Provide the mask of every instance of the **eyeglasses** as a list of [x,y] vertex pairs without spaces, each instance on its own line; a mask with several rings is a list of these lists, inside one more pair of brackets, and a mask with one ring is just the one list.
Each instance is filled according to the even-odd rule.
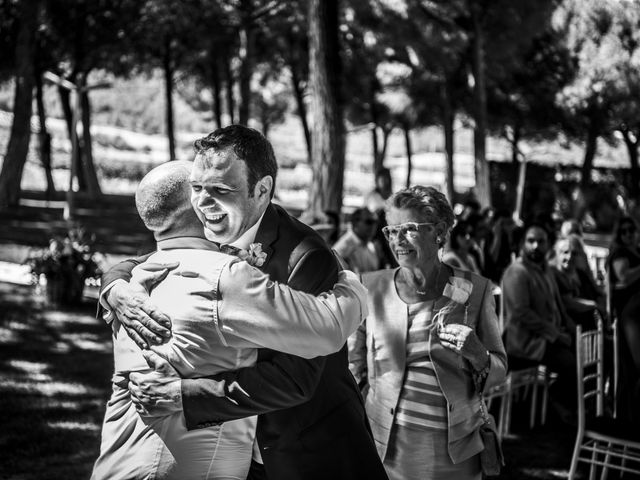
[[363,223],[367,225],[373,225],[377,223],[377,220],[372,218],[368,219],[366,219],[362,220]]
[[381,229],[386,239],[389,240],[396,237],[401,234],[406,238],[412,239],[417,237],[419,233],[419,227],[429,225],[434,225],[434,223],[428,222],[421,223],[413,222],[407,222],[402,224],[386,226]]
[[636,229],[632,227],[628,227],[630,228],[624,228],[620,229],[620,234],[623,235],[628,234],[632,234],[636,232]]

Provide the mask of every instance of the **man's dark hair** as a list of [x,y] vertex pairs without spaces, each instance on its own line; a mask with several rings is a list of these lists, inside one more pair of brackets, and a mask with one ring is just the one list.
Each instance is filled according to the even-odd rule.
[[350,221],[351,225],[354,225],[358,223],[364,216],[368,216],[371,218],[375,218],[375,217],[372,212],[371,212],[365,207],[359,207],[361,208],[356,208],[352,213],[350,217]]
[[216,130],[206,136],[195,141],[194,147],[197,154],[203,154],[211,150],[220,151],[231,148],[238,158],[244,161],[247,167],[249,196],[253,196],[254,188],[257,182],[265,176],[270,175],[274,181],[270,195],[272,199],[274,194],[278,167],[273,149],[270,143],[261,133],[254,129],[241,125],[231,125]]
[[551,240],[551,233],[548,226],[544,223],[536,220],[526,223],[523,229],[523,234],[520,242],[524,241],[527,232],[532,228],[538,228],[545,232],[549,245],[552,245]]

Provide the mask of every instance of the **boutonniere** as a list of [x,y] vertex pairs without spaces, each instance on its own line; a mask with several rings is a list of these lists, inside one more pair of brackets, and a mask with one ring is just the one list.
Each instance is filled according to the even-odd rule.
[[267,257],[266,253],[262,251],[262,243],[253,243],[249,245],[249,249],[241,251],[238,256],[249,264],[256,267],[261,267],[265,262]]
[[453,322],[467,324],[468,301],[473,288],[473,283],[467,279],[451,276],[448,281],[443,290],[441,299],[444,300],[444,305],[437,312],[434,319],[438,329],[443,327],[447,318],[457,307],[464,306],[464,320],[461,322]]

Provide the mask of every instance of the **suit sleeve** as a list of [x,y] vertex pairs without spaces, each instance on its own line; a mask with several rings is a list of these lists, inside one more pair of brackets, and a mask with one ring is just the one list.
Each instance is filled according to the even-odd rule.
[[366,338],[367,334],[366,320],[361,323],[357,329],[348,339],[349,369],[359,385],[362,387],[367,381],[367,355]]
[[347,271],[340,272],[339,282],[332,289],[317,296],[294,289],[282,283],[272,281],[266,274],[244,262],[230,262],[221,272],[217,289],[221,301],[217,302],[216,326],[224,345],[239,348],[267,348],[307,358],[338,352],[366,314],[367,304],[367,292],[354,273]]
[[[293,407],[309,400],[313,395],[320,379],[326,362],[325,357],[306,359],[296,356],[277,352],[270,359],[257,362],[255,366],[204,378],[182,380],[182,395],[184,415],[188,429],[201,428],[216,423]],[[330,251],[325,249],[314,249],[306,252],[293,268],[289,278],[288,285],[295,289],[315,294],[330,289],[337,280],[338,272],[337,262]],[[225,380],[225,397],[216,396],[217,381]]]
[[115,265],[105,272],[103,274],[101,278],[101,286],[99,291],[97,311],[96,315],[98,319],[111,318],[105,314],[108,305],[104,297],[108,292],[116,281],[121,280],[128,282],[131,278],[131,273],[134,267],[145,261],[151,254],[149,254],[144,256],[125,260]]

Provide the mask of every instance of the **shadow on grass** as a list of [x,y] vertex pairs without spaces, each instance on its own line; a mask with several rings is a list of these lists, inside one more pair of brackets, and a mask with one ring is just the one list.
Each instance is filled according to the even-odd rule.
[[113,366],[110,334],[106,326],[95,319],[95,305],[92,301],[72,309],[48,308],[31,287],[0,282],[0,426],[0,449],[3,458],[0,464],[0,478],[39,479],[63,479],[88,478],[94,461],[98,454],[100,430],[106,401],[110,392],[110,379]]

